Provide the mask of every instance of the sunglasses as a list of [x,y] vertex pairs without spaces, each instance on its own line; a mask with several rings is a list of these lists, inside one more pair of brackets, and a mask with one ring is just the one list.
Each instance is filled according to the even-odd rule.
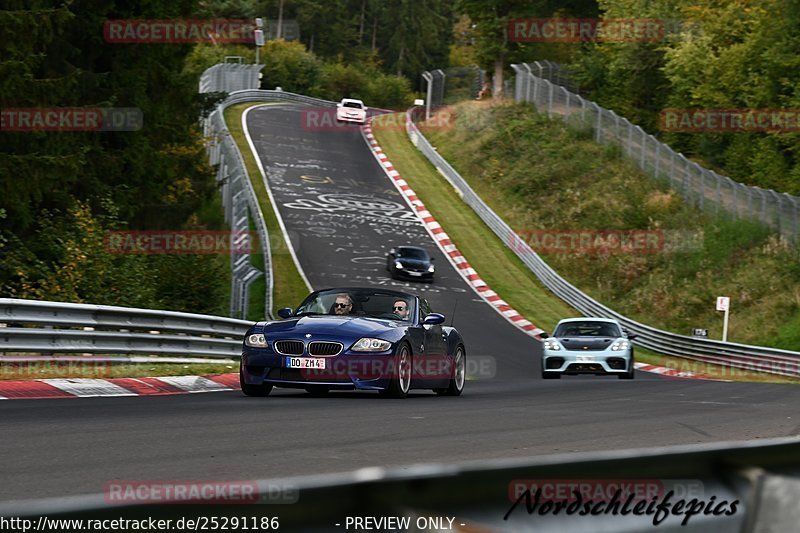
[[338,302],[334,304],[336,308],[345,308],[351,306],[351,304],[347,303],[338,303]]
[[397,310],[402,311],[406,310],[406,307],[404,306],[395,306],[394,305],[393,310]]

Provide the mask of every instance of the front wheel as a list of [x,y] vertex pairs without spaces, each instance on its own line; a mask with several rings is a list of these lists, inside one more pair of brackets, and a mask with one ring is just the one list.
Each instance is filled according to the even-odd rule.
[[410,386],[412,373],[412,356],[408,345],[402,344],[394,358],[394,362],[393,367],[390,371],[390,383],[388,388],[381,392],[386,396],[396,398],[405,398],[410,390]]
[[439,395],[452,396],[460,396],[464,388],[466,376],[466,358],[463,347],[459,345],[456,350],[454,357],[454,371],[447,388],[439,389],[434,389],[434,392]]
[[256,385],[248,384],[245,382],[242,369],[240,367],[240,386],[242,391],[244,395],[248,396],[259,397],[265,397],[269,395],[273,388],[273,385],[269,384]]

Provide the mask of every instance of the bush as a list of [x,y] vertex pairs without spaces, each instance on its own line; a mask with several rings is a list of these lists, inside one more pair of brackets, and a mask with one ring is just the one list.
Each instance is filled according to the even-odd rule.
[[242,45],[234,45],[230,44],[215,46],[203,43],[198,43],[191,51],[187,57],[184,64],[183,72],[187,77],[198,80],[204,71],[217,64],[225,62],[225,56],[243,56],[246,63],[253,63],[255,59],[255,53],[253,48]]
[[413,97],[409,82],[406,78],[382,73],[374,63],[368,63],[346,65],[342,63],[327,64],[323,66],[318,83],[312,90],[311,94],[320,98],[336,101],[346,97],[355,98],[363,100],[367,106],[394,109],[405,109],[412,103]]
[[304,94],[308,94],[311,88],[317,82],[322,64],[313,53],[307,51],[302,43],[295,41],[286,41],[282,39],[267,41],[264,47],[262,47],[260,61],[263,65],[261,87],[265,89],[273,89],[279,86],[286,91]]

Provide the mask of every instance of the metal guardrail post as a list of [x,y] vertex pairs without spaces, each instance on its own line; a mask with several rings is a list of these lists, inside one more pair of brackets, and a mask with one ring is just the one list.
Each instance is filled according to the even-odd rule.
[[427,85],[426,91],[425,110],[425,119],[426,121],[430,119],[430,114],[432,94],[433,87],[432,86],[433,82],[433,78],[430,72],[426,71],[422,73],[422,76],[425,81]]
[[445,91],[446,83],[446,75],[444,71],[440,69],[438,69],[432,72],[434,73],[438,73],[441,78],[441,80],[439,84],[439,88],[437,98],[437,105],[441,106],[444,102]]

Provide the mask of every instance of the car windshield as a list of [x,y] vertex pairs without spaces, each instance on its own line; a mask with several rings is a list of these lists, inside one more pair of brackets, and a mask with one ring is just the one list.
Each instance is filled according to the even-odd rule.
[[593,322],[587,321],[585,322],[571,322],[559,324],[554,333],[554,337],[617,337],[622,336],[616,324],[605,322]]
[[343,107],[353,108],[362,109],[363,107],[364,106],[360,103],[356,102],[343,102]]
[[413,248],[398,248],[396,256],[409,259],[428,260],[429,256],[425,250]]
[[295,310],[295,316],[324,315],[353,315],[362,317],[410,322],[415,312],[415,299],[412,295],[395,291],[390,291],[371,289],[330,289],[313,293]]

